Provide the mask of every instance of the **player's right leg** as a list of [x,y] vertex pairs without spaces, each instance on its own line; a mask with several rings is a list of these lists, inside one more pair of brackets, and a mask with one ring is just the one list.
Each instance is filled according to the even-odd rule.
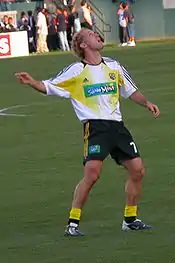
[[83,235],[78,229],[79,224],[81,215],[81,211],[88,197],[89,193],[93,186],[99,178],[100,177],[102,165],[102,161],[96,160],[91,160],[86,163],[84,169],[84,176],[78,184],[75,189],[72,205],[72,210],[71,208],[68,224],[65,231],[65,235],[70,236],[81,236]]
[[65,234],[69,236],[78,236],[82,235],[78,229],[79,224],[81,215],[81,211],[88,197],[90,191],[100,176],[102,167],[103,160],[108,156],[109,152],[109,140],[110,136],[108,136],[109,124],[105,121],[96,120],[92,120],[87,122],[84,126],[84,176],[83,178],[76,187],[74,195],[67,228],[66,227]]

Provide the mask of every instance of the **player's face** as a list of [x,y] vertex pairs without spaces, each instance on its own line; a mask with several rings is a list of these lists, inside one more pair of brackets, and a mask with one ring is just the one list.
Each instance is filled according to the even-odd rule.
[[86,29],[83,33],[83,43],[81,44],[84,44],[84,48],[88,48],[95,51],[99,51],[103,49],[104,45],[100,37],[97,33],[94,33],[93,31]]

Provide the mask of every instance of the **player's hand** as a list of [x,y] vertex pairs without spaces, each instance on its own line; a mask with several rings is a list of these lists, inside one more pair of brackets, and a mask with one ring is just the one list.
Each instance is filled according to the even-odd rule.
[[152,102],[147,102],[147,105],[146,106],[148,110],[152,113],[153,117],[157,118],[160,114],[160,111],[157,105],[150,103]]
[[19,72],[21,73],[16,73],[15,75],[20,82],[21,84],[30,85],[32,84],[34,80],[31,75],[26,72]]

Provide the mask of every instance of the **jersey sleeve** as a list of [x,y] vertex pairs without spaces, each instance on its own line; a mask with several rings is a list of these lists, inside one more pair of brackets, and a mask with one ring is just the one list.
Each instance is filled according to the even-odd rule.
[[125,98],[125,99],[129,98],[132,94],[138,90],[138,89],[135,83],[132,78],[128,72],[125,68],[126,67],[124,67],[120,65],[119,68],[119,73],[120,75],[119,80],[119,84],[120,92],[121,96]]
[[46,94],[49,95],[54,95],[65,98],[69,99],[71,96],[70,92],[66,89],[66,85],[64,85],[64,88],[59,86],[59,84],[62,86],[61,83],[69,83],[69,81],[77,76],[82,72],[83,68],[83,64],[81,63],[74,63],[65,68],[58,74],[54,77],[50,79],[42,81],[46,88]]

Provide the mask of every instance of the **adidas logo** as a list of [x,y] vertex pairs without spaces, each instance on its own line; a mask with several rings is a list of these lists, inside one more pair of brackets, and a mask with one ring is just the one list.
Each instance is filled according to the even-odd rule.
[[83,81],[83,83],[85,83],[89,82],[89,81],[86,77]]

